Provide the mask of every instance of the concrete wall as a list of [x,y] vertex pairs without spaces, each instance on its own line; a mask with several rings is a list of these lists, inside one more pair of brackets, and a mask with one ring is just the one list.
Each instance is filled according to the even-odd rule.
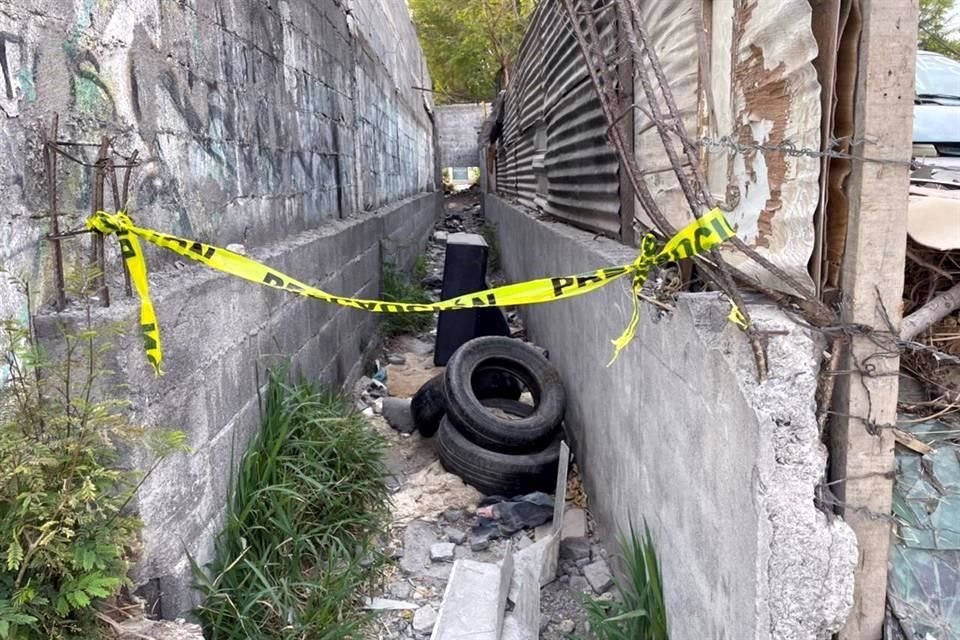
[[[852,603],[855,538],[846,524],[814,508],[814,488],[823,478],[826,457],[815,418],[815,395],[821,344],[772,306],[750,308],[758,326],[785,334],[770,334],[768,348],[770,376],[763,384],[756,383],[754,359],[744,335],[726,320],[730,305],[713,294],[684,294],[674,314],[658,319],[654,309],[645,305],[636,338],[609,369],[605,366],[613,351],[610,341],[620,335],[629,320],[631,305],[627,283],[618,282],[584,298],[521,309],[531,338],[550,351],[570,394],[566,422],[586,483],[592,511],[609,545],[617,532],[646,519],[652,530],[662,567],[672,638],[823,640],[841,625]],[[636,255],[621,245],[558,223],[542,222],[490,194],[485,194],[485,215],[496,225],[501,260],[510,281],[568,274],[632,262]]]
[[[344,295],[377,297],[383,260],[408,266],[421,251],[440,206],[430,95],[413,88],[432,86],[404,0],[206,0],[202,2],[55,0],[0,0],[0,208],[0,267],[30,282],[36,310],[53,299],[50,251],[45,241],[47,197],[42,136],[59,113],[61,140],[92,143],[110,135],[119,154],[139,153],[142,164],[134,173],[128,210],[139,224],[218,245],[243,243],[247,253],[303,280]],[[155,378],[143,355],[135,301],[124,298],[117,242],[109,239],[107,271],[114,305],[104,311],[94,306],[95,323],[118,321],[131,332],[118,346],[114,395],[127,392],[137,423],[184,429],[195,453],[173,457],[156,470],[140,491],[137,507],[145,525],[140,560],[132,576],[164,616],[181,615],[194,604],[187,552],[202,564],[211,559],[214,537],[223,523],[231,456],[239,458],[259,422],[254,370],[291,358],[296,372],[335,385],[357,376],[362,356],[375,339],[376,317],[273,291],[177,261],[174,254],[147,247],[151,286],[164,346],[166,377]],[[91,208],[91,172],[61,160],[57,188],[64,229],[80,227]],[[58,322],[76,323],[84,316],[82,300],[74,300],[65,314],[42,313],[37,322],[43,335],[55,335]],[[26,302],[4,277],[0,279],[0,317],[25,317]],[[65,242],[67,275],[77,271],[90,239],[86,236]],[[74,146],[70,151],[91,160],[94,150]]]
[[[151,285],[163,342],[166,375],[157,378],[145,360],[138,331],[139,304],[126,299],[96,314],[96,322],[130,329],[117,341],[108,368],[119,372],[112,382],[111,398],[124,391],[132,406],[133,424],[179,428],[186,432],[192,453],[175,455],[163,462],[143,484],[135,506],[144,523],[139,561],[131,577],[158,613],[168,618],[182,615],[199,602],[190,588],[192,577],[187,553],[202,565],[212,560],[214,538],[223,525],[232,462],[238,461],[260,422],[256,381],[265,382],[267,368],[290,363],[293,374],[333,387],[360,376],[365,353],[376,343],[376,315],[320,302],[255,285],[208,269],[190,268],[156,275]],[[376,298],[380,290],[380,266],[385,259],[407,266],[425,250],[426,239],[439,211],[441,196],[435,193],[407,199],[370,215],[338,220],[256,251],[252,257],[327,291],[353,297]],[[40,315],[37,328],[42,339],[59,336],[61,323],[81,327],[86,311],[76,308],[65,313]],[[145,459],[132,461],[143,469],[150,462]]]
[[[206,0],[202,2],[53,0],[0,0],[0,110],[5,114],[0,132],[0,206],[4,212],[0,251],[0,266],[31,281],[37,304],[52,299],[48,246],[41,242],[47,221],[30,217],[48,209],[42,141],[55,113],[60,115],[61,140],[99,143],[101,135],[112,136],[119,153],[138,151],[142,166],[135,171],[129,210],[138,222],[162,230],[220,244],[243,243],[249,248],[268,245],[293,234],[360,211],[366,211],[435,188],[433,128],[428,94],[414,89],[432,84],[404,0],[323,0]],[[66,229],[80,226],[91,205],[91,172],[61,160],[59,199]],[[0,318],[23,313],[24,301],[0,278]],[[87,239],[65,242],[69,254],[85,245]],[[173,264],[171,256],[157,255],[153,263]],[[74,149],[90,160],[96,150]],[[116,251],[110,254],[117,273]]]
[[478,140],[480,132],[486,120],[490,115],[490,103],[469,103],[437,106],[437,124],[440,143],[440,163],[442,167],[471,167],[480,165],[479,146]]

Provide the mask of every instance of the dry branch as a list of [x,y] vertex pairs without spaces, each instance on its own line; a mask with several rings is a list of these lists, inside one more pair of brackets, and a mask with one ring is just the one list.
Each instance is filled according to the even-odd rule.
[[934,298],[928,303],[905,318],[902,322],[900,334],[900,340],[909,341],[960,307],[960,283]]

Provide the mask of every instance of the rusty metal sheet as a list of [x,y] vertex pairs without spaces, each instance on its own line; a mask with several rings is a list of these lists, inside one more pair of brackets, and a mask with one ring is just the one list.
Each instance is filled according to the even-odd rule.
[[[820,88],[813,62],[817,54],[809,0],[652,0],[641,4],[643,18],[667,77],[689,136],[728,142],[727,148],[704,147],[701,155],[712,193],[722,202],[736,189],[741,199],[728,216],[742,239],[799,281],[813,285],[807,267],[815,244],[814,218],[820,197],[820,164],[814,157],[789,157],[783,152],[732,152],[728,145],[780,145],[788,141],[801,148],[820,149]],[[676,227],[689,222],[691,214],[657,133],[641,109],[635,113],[636,156],[658,205]],[[729,260],[767,285],[779,289],[786,287],[740,254],[727,251]],[[635,87],[638,105],[645,105],[641,87]],[[650,224],[638,206],[637,223]]]
[[[742,144],[782,145],[788,141],[798,148],[819,150],[821,140],[820,86],[813,62],[817,55],[809,0],[725,0],[713,3],[711,85],[717,104],[716,135],[729,137]],[[721,195],[730,185],[739,188],[740,202],[728,216],[742,239],[797,280],[813,287],[808,267],[816,239],[814,219],[820,196],[820,163],[815,157],[789,156],[783,151],[728,154],[723,152],[709,155],[711,187]],[[727,258],[768,286],[788,290],[784,284],[740,255],[727,251]]]
[[[618,159],[607,138],[607,123],[587,72],[567,16],[557,3],[549,3],[552,10],[545,12],[544,31],[544,58],[546,101],[545,117],[546,131],[546,146],[544,164],[547,186],[546,211],[552,215],[578,226],[616,236],[620,229],[620,184]],[[615,56],[616,46],[614,12],[606,11],[596,17],[605,53],[609,60]]]
[[[641,3],[641,14],[653,47],[657,53],[688,133],[698,133],[698,113],[701,102],[700,81],[700,51],[697,38],[697,24],[703,24],[704,3],[700,0],[673,0]],[[675,175],[672,171],[659,134],[647,116],[646,97],[638,81],[635,90],[635,100],[644,109],[635,111],[635,149],[640,170],[647,172],[646,183],[661,211],[678,228],[690,221],[689,207]],[[638,203],[636,217],[641,228],[649,228],[653,225]],[[648,63],[645,70],[652,79],[652,71]],[[711,100],[703,100],[705,107]],[[661,100],[661,109],[667,110]]]
[[[497,148],[497,189],[500,194],[516,199],[523,205],[541,210],[574,225],[614,236],[620,232],[620,185],[618,160],[606,137],[607,125],[564,10],[558,2],[542,2],[535,13],[521,49],[513,79],[506,91],[503,132]],[[612,60],[616,47],[614,12],[605,11],[597,17],[605,52]],[[599,8],[604,2],[599,0],[594,5]]]

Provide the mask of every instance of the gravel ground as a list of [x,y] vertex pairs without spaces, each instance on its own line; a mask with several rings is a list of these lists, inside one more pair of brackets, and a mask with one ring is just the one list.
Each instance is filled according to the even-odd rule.
[[[366,378],[356,388],[357,403],[370,408],[366,413],[372,426],[383,434],[390,444],[387,461],[390,485],[394,493],[394,524],[391,531],[389,549],[397,562],[376,597],[394,602],[373,601],[373,607],[399,607],[395,610],[381,610],[367,637],[372,640],[421,640],[430,636],[454,559],[469,558],[492,563],[502,559],[509,545],[518,550],[534,542],[535,531],[521,531],[508,538],[494,540],[485,549],[470,535],[480,494],[440,467],[432,439],[423,439],[417,433],[406,435],[394,431],[380,415],[374,415],[382,403],[381,394],[408,398],[423,382],[440,372],[431,363],[435,330],[419,336],[403,336],[388,341],[381,363],[392,362],[387,368],[386,390],[380,390]],[[582,601],[587,594],[594,597],[610,588],[595,576],[597,567],[605,568],[606,552],[594,541],[592,521],[586,513],[584,539],[564,541],[561,547],[561,560],[557,579],[541,590],[541,640],[562,640],[570,634],[585,638]],[[428,267],[427,286],[438,299],[443,266],[445,234],[462,231],[480,233],[483,223],[477,194],[468,192],[446,198],[444,219],[437,223],[427,251]],[[584,506],[585,497],[575,479],[568,494],[577,498],[579,505],[568,504],[568,509]],[[515,314],[508,314],[514,336],[523,337],[523,329]],[[490,281],[502,284],[499,274],[491,274]],[[597,585],[591,586],[584,574],[589,572]]]

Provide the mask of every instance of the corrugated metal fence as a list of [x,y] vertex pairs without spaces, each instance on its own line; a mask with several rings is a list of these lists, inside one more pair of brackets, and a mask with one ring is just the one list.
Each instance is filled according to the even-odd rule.
[[[543,0],[537,9],[520,50],[512,79],[504,94],[502,129],[496,148],[496,188],[500,195],[517,200],[522,205],[540,210],[571,224],[621,238],[621,210],[619,161],[607,138],[607,124],[565,12],[557,0]],[[615,12],[605,11],[597,16],[607,59],[614,59],[617,46]]]

